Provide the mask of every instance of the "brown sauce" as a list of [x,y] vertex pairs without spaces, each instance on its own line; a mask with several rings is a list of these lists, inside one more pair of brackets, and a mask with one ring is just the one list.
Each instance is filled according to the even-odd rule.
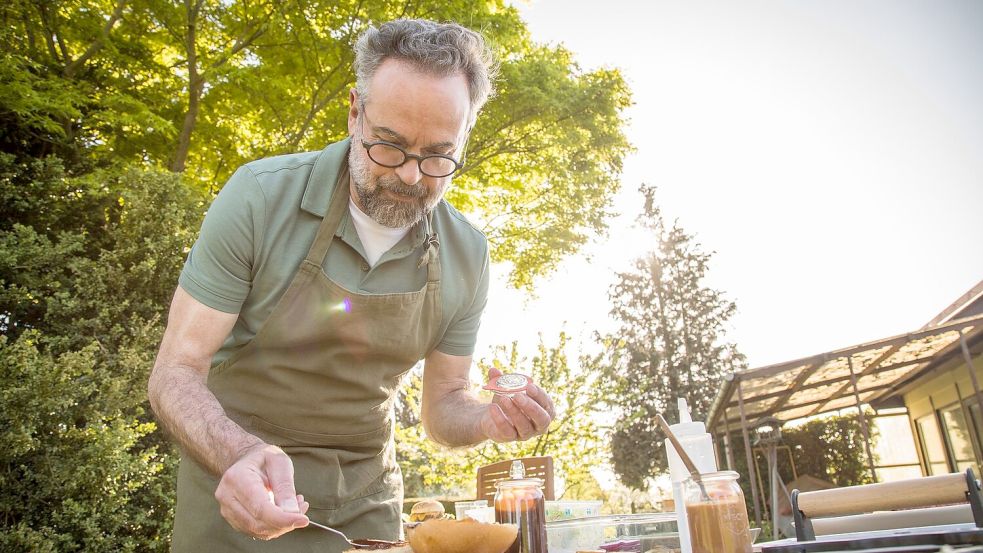
[[729,498],[687,505],[686,509],[693,553],[752,553],[752,548],[746,507],[742,498]]
[[400,547],[408,545],[408,543],[404,541],[391,541],[372,539],[356,539],[351,542],[358,545],[366,545],[370,547],[362,549],[367,550],[383,550],[395,547]]

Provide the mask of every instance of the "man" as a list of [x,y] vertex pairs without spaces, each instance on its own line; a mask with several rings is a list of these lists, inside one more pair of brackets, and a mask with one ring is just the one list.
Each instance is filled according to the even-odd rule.
[[524,394],[483,403],[471,392],[468,377],[479,319],[486,301],[489,265],[486,238],[441,198],[459,168],[472,124],[491,91],[491,56],[480,35],[456,25],[400,19],[366,31],[356,43],[356,88],[350,91],[349,138],[317,152],[264,159],[240,167],[213,202],[181,276],[148,390],[156,414],[182,447],[173,543],[174,551],[341,551],[347,545],[326,531],[306,527],[310,519],[342,530],[350,537],[399,538],[402,485],[393,445],[393,403],[400,377],[420,359],[425,359],[422,415],[429,437],[449,446],[527,439],[546,430],[554,414],[551,399],[535,385]]

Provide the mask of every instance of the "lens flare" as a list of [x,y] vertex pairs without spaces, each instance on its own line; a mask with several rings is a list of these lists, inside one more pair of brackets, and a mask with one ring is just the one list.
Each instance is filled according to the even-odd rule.
[[327,310],[331,312],[338,312],[351,313],[352,309],[352,303],[350,298],[346,297],[342,301],[335,304],[328,304],[326,307]]

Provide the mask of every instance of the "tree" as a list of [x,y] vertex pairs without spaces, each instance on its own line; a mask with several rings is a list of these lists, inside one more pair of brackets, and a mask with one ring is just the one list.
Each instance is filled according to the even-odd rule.
[[600,465],[606,453],[601,430],[596,421],[596,376],[571,365],[566,352],[569,345],[567,334],[560,332],[556,346],[547,346],[541,338],[536,353],[531,359],[522,358],[515,343],[508,347],[498,346],[492,358],[480,361],[478,365],[483,373],[493,366],[505,372],[518,372],[529,375],[550,394],[556,406],[556,416],[547,433],[526,442],[488,443],[471,450],[443,448],[427,439],[419,419],[422,380],[418,371],[411,377],[411,382],[401,397],[397,429],[397,456],[403,471],[407,497],[442,495],[473,496],[477,467],[510,458],[553,455],[555,475],[563,481],[566,498],[593,499],[600,491],[589,469]]
[[16,163],[10,155],[0,155],[0,195],[4,217],[0,222],[0,439],[0,551],[167,551],[172,517],[176,456],[150,417],[146,404],[146,381],[163,328],[161,315],[204,210],[204,196],[185,186],[176,175],[132,169],[117,175],[100,172],[70,179],[56,160]]
[[490,101],[471,136],[465,167],[447,197],[463,211],[475,217],[491,240],[493,259],[512,264],[511,283],[529,288],[536,277],[552,271],[562,258],[577,251],[593,233],[604,232],[628,145],[622,131],[624,109],[630,105],[630,91],[617,70],[581,71],[567,50],[533,44],[517,10],[501,0],[341,2],[323,0],[259,1],[186,0],[181,3],[158,0],[19,0],[0,11],[7,26],[0,33],[0,120],[5,123],[0,139],[3,151],[36,157],[53,154],[62,158],[70,174],[122,162],[147,162],[185,174],[187,182],[215,192],[240,164],[265,156],[318,148],[346,136],[347,92],[354,84],[352,47],[359,33],[371,25],[402,16],[456,21],[482,31],[502,62],[500,94]]
[[[482,224],[490,237],[494,259],[513,263],[512,283],[526,287],[583,244],[589,234],[602,231],[628,145],[621,128],[631,94],[617,70],[581,71],[565,50],[534,45],[517,11],[502,0],[400,1],[255,0],[13,0],[0,8],[0,215],[0,434],[6,447],[0,454],[0,549],[121,551],[167,549],[169,539],[176,454],[150,417],[144,391],[171,294],[210,197],[240,164],[268,155],[319,148],[346,135],[347,90],[353,85],[351,50],[356,36],[370,25],[402,16],[457,21],[483,32],[503,62],[501,94],[489,103],[472,136],[466,166],[448,197]],[[425,443],[416,459],[446,463]]]
[[634,261],[634,271],[619,273],[609,295],[612,305],[611,314],[620,326],[614,334],[600,337],[601,353],[591,362],[604,376],[610,391],[607,397],[618,413],[611,444],[614,469],[625,485],[645,489],[647,478],[666,471],[667,465],[662,435],[655,423],[655,415],[660,412],[669,420],[677,420],[675,398],[686,397],[695,418],[705,417],[722,375],[744,367],[744,359],[733,344],[724,341],[724,326],[736,309],[734,302],[726,301],[721,292],[702,286],[711,255],[701,251],[700,245],[677,224],[667,227],[655,200],[655,188],[643,185],[644,207],[638,223],[651,233],[655,248]]
[[[858,413],[814,419],[797,426],[782,428],[782,443],[791,447],[795,461],[797,474],[810,474],[833,483],[838,487],[852,486],[872,483],[873,479],[869,469],[864,437]],[[793,479],[791,467],[784,456],[780,456],[778,469],[786,483]],[[873,449],[878,439],[877,426],[868,424]],[[867,412],[867,422],[871,421],[872,412]]]

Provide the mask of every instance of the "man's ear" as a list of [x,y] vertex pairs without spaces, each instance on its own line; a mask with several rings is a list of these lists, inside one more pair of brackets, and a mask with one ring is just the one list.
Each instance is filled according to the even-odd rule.
[[358,120],[360,106],[359,102],[359,98],[356,88],[351,88],[349,95],[349,100],[350,104],[348,116],[348,130],[349,136],[354,136],[356,127]]

